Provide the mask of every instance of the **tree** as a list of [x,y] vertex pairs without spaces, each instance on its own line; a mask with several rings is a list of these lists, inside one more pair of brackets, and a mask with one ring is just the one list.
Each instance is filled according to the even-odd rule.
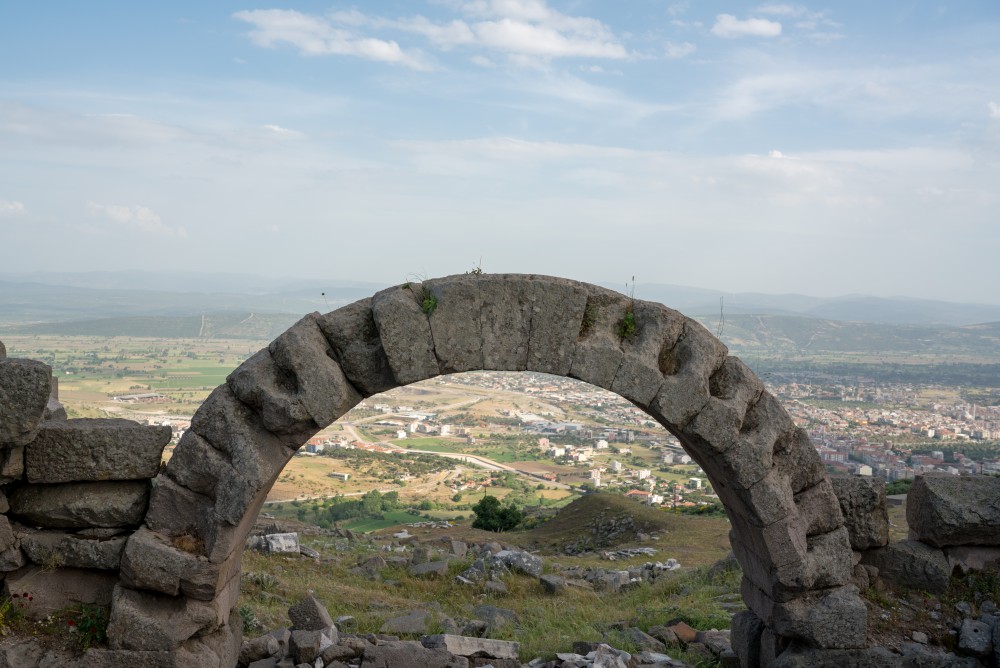
[[495,497],[488,495],[472,507],[472,511],[477,515],[472,525],[472,527],[490,531],[501,532],[513,529],[524,520],[524,513],[512,503],[504,505]]

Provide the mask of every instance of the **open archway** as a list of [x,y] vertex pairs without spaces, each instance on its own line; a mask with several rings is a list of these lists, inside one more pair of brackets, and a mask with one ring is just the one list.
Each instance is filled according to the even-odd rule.
[[744,642],[773,655],[791,642],[817,648],[853,648],[865,646],[866,610],[850,580],[853,556],[840,508],[815,448],[756,376],[702,325],[660,304],[636,300],[603,288],[564,279],[530,275],[460,275],[394,287],[329,313],[308,315],[239,367],[201,406],[154,489],[144,527],[129,539],[122,561],[122,581],[113,603],[108,637],[114,648],[140,652],[168,650],[200,657],[198,665],[226,665],[236,638],[231,620],[239,589],[240,561],[246,537],[273,483],[297,448],[364,398],[389,389],[444,374],[476,370],[535,371],[580,379],[626,398],[670,431],[708,475],[731,520],[731,543],[743,570],[742,596],[755,617],[736,631]]

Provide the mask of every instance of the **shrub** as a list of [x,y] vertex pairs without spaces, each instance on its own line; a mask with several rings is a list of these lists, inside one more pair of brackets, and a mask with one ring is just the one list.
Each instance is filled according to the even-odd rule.
[[495,497],[488,495],[471,508],[476,515],[472,527],[490,531],[501,532],[513,529],[521,523],[525,516],[524,512],[518,509],[511,503],[504,505]]

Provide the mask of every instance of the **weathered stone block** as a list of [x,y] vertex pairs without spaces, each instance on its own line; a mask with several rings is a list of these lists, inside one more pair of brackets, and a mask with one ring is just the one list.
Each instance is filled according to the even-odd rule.
[[802,586],[815,589],[835,587],[849,583],[853,572],[853,563],[848,532],[844,526],[832,531],[808,537],[808,550],[806,560],[806,574]]
[[635,333],[621,341],[623,358],[609,389],[639,406],[647,406],[656,396],[663,382],[664,375],[673,370],[660,360],[674,349],[684,330],[685,318],[680,313],[659,304],[637,300],[631,305],[635,326]]
[[336,629],[333,620],[325,606],[317,598],[310,594],[288,609],[288,613],[294,629],[318,631],[326,631],[333,628],[331,638],[332,642],[337,642]]
[[[215,488],[215,508],[217,516],[232,525],[237,525],[258,497],[267,493],[276,477],[295,452],[263,426],[254,411],[238,400],[227,385],[214,390],[193,418],[191,429],[215,448],[229,457],[230,467],[222,469],[223,476]],[[168,463],[166,471],[171,478],[175,467]],[[179,444],[178,450],[195,445]]]
[[221,563],[227,560],[235,550],[242,550],[243,544],[266,498],[266,490],[270,488],[270,482],[256,496],[238,524],[234,525],[216,515],[215,505],[210,498],[186,489],[165,476],[160,476],[152,493],[149,511],[145,518],[147,526],[152,530],[170,537],[189,536],[204,546],[202,553],[213,563]]
[[830,480],[836,496],[851,538],[852,548],[859,551],[886,546],[889,541],[889,527],[885,479],[860,476],[831,476]]
[[784,637],[802,640],[807,645],[820,648],[841,649],[862,648],[866,646],[867,621],[867,610],[855,587],[849,585],[833,589],[812,592],[797,599],[774,605],[772,628],[776,634]]
[[574,281],[549,277],[533,276],[532,310],[527,361],[528,370],[564,376],[570,372],[577,340],[585,314],[589,287]]
[[796,511],[805,523],[807,536],[828,533],[844,525],[844,518],[838,498],[829,480],[824,480],[817,484],[795,495],[794,500]]
[[199,601],[186,597],[173,597],[151,592],[135,590],[118,585],[114,589],[107,633],[110,648],[145,651],[175,650],[185,641],[191,638],[212,633],[225,625],[238,598],[239,580],[238,576],[227,583],[218,597],[209,602]]
[[22,446],[33,440],[37,435],[50,394],[50,387],[52,376],[51,368],[43,363],[32,360],[1,358],[0,363],[0,405],[3,409],[0,413],[0,446],[7,447]]
[[1000,545],[1000,477],[972,475],[954,476],[946,474],[926,474],[916,478],[908,494],[906,512],[908,524],[913,538],[937,547],[964,545]]
[[685,319],[683,332],[674,346],[661,352],[658,362],[664,373],[663,382],[655,398],[648,406],[648,412],[670,430],[676,432],[687,426],[710,400],[710,379],[722,365],[728,352],[726,347],[700,324],[690,319]]
[[27,524],[49,528],[78,528],[138,526],[146,513],[150,486],[148,481],[117,481],[113,482],[81,482],[45,485],[26,485],[16,490],[10,498],[11,512]]
[[365,648],[362,662],[365,668],[393,668],[404,665],[413,668],[468,668],[469,662],[467,658],[455,656],[446,650],[425,648],[415,641],[395,641],[377,645],[370,645]]
[[746,610],[735,613],[731,621],[731,646],[739,658],[741,668],[758,668],[760,664],[760,648],[761,636],[764,629],[764,624],[753,612]]
[[238,573],[240,552],[235,552],[223,563],[212,563],[204,556],[178,548],[169,537],[154,532],[142,526],[127,541],[121,563],[121,579],[124,586],[134,589],[147,589],[171,595],[184,595],[199,600],[210,601]]
[[434,350],[434,342],[427,316],[422,310],[423,288],[420,283],[412,283],[406,288],[394,287],[377,293],[372,299],[372,312],[380,337],[381,342],[397,385],[404,385],[439,375],[441,371]]
[[527,367],[535,288],[533,283],[523,276],[502,274],[479,276],[481,307],[479,319],[482,339],[483,369],[524,371]]
[[25,447],[25,470],[29,483],[56,483],[78,481],[131,480],[154,478],[159,468],[163,449],[171,438],[170,426],[146,426],[130,420],[116,419],[74,419],[43,423],[36,439]]
[[111,603],[112,592],[118,580],[117,574],[106,571],[71,568],[46,569],[36,565],[27,565],[22,568],[6,575],[5,586],[5,593],[30,593],[32,597],[30,604],[24,607],[22,613],[32,619],[42,619],[58,611],[82,604],[88,605],[107,606]]
[[5,359],[7,356],[6,350],[5,346],[1,340],[0,343],[0,360]]
[[170,459],[166,469],[167,475],[174,481],[192,491],[215,499],[220,481],[230,479],[236,475],[227,456],[215,448],[190,428],[182,436]]
[[277,655],[280,647],[277,639],[273,636],[269,634],[264,635],[250,640],[244,640],[241,647],[239,655],[239,663],[243,665],[247,665],[259,660]]
[[610,390],[624,358],[621,338],[618,329],[633,301],[624,295],[608,290],[596,288],[590,291],[583,316],[584,324],[580,325],[581,334],[575,345],[569,375],[599,387]]
[[481,657],[499,659],[518,659],[521,644],[516,642],[483,638],[477,638],[448,634],[437,634],[423,637],[421,641],[423,647],[431,649],[443,649],[457,656],[472,657]]
[[333,358],[333,351],[318,325],[319,313],[314,313],[306,316],[274,340],[269,346],[270,353],[278,367],[293,377],[296,390],[296,398],[320,429],[328,426],[360,401],[361,396],[348,380],[338,363]]
[[318,317],[317,323],[329,342],[344,373],[352,385],[365,397],[379,393],[395,387],[396,383],[380,338],[371,307],[372,299],[367,298]]
[[127,536],[122,535],[106,539],[86,538],[69,533],[56,531],[34,531],[28,530],[20,535],[20,547],[32,562],[47,568],[60,567],[87,568],[118,571]]
[[[785,473],[795,495],[818,484],[827,477],[823,463],[804,429],[794,428],[789,431],[782,430],[774,444],[773,462],[776,467]],[[766,404],[776,406],[782,417],[771,414],[768,419],[790,421],[788,415],[773,396],[765,393],[758,405]]]
[[211,633],[202,634],[183,642],[173,654],[176,658],[177,668],[225,668],[236,665],[239,650],[242,640],[242,621],[236,609],[230,613],[228,622]]
[[885,547],[869,550],[863,553],[862,563],[879,568],[879,577],[900,586],[925,590],[934,593],[941,593],[947,589],[951,572],[946,556],[942,550],[914,540],[906,540],[894,543],[890,543]]
[[294,661],[298,664],[313,665],[324,649],[332,644],[331,639],[321,630],[307,630],[295,629],[291,633],[289,648]]
[[483,369],[483,346],[481,328],[482,300],[480,294],[480,276],[468,275],[429,280],[422,283],[422,290],[427,290],[436,300],[436,306],[428,315],[436,355],[441,373],[453,373]]
[[278,367],[269,350],[263,349],[250,357],[227,377],[227,385],[238,400],[255,410],[266,429],[274,434],[287,437],[294,446],[308,439],[311,434],[318,430],[318,426],[297,396],[294,376]]
[[701,410],[685,428],[685,435],[698,447],[713,455],[728,451],[738,442],[747,412],[754,406],[763,390],[763,385],[750,369],[737,358],[729,355],[709,379],[709,398]]
[[208,496],[194,492],[173,481],[169,475],[160,475],[155,479],[145,520],[146,525],[153,531],[170,537],[189,536],[204,543],[204,537],[210,533],[209,527],[215,523],[214,510],[214,501]]

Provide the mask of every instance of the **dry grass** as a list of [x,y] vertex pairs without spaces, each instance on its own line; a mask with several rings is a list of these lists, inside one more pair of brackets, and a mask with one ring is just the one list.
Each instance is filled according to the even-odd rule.
[[[698,628],[728,628],[729,614],[721,604],[732,601],[738,586],[738,574],[727,574],[714,583],[706,577],[704,568],[687,568],[652,583],[621,593],[599,593],[575,587],[556,597],[547,595],[535,578],[515,574],[505,578],[510,592],[499,598],[476,587],[456,584],[452,577],[468,565],[471,559],[455,560],[446,578],[424,579],[411,577],[404,566],[390,566],[380,571],[381,581],[373,581],[349,571],[356,565],[379,553],[377,545],[355,544],[338,552],[338,539],[319,537],[306,540],[323,555],[320,560],[246,553],[243,563],[243,583],[240,604],[267,629],[288,625],[287,607],[310,591],[326,604],[333,616],[352,615],[360,632],[377,632],[386,619],[416,608],[437,610],[438,623],[446,617],[461,620],[471,619],[473,606],[488,603],[516,611],[519,621],[518,627],[499,630],[494,637],[520,641],[523,661],[539,656],[551,657],[556,651],[571,651],[572,643],[579,640],[605,640],[629,650],[628,643],[613,630],[621,625],[647,627],[682,619]],[[505,544],[525,544],[528,533],[491,534],[464,526],[446,530],[413,530],[427,545],[443,545],[444,538],[462,538],[469,542],[486,542],[499,538]],[[546,571],[561,566],[595,566],[618,569],[642,563],[650,558],[611,562],[593,557],[577,558],[546,556]],[[716,518],[684,518],[690,536],[717,532]],[[684,552],[681,547],[660,542],[658,560]],[[714,550],[716,558],[725,555],[725,549]],[[710,560],[706,550],[702,558]]]

